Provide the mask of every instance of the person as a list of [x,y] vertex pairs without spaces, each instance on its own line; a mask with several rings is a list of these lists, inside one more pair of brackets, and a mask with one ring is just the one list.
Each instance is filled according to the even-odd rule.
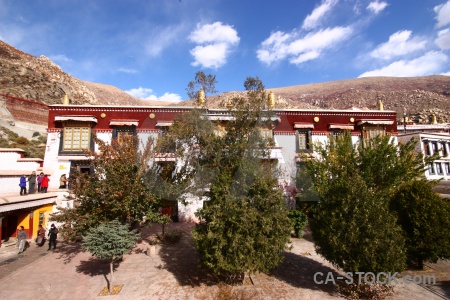
[[39,194],[41,191],[41,183],[44,176],[44,173],[41,172],[37,178],[38,190]]
[[41,193],[47,193],[48,188],[50,179],[49,179],[47,174],[45,174],[42,179],[41,184]]
[[56,243],[57,235],[58,231],[54,224],[52,224],[48,234],[49,238],[49,243],[48,250],[50,250],[52,245],[53,245],[53,249],[57,248],[56,247]]
[[26,242],[27,244],[26,238],[27,240],[27,235],[24,229],[24,226],[20,226],[18,232],[17,236],[18,242],[19,252],[18,252],[19,254],[23,252],[26,248]]
[[20,179],[20,185],[19,183],[20,189],[20,195],[27,195],[26,182],[27,182],[26,179],[25,175],[22,175]]
[[59,188],[62,189],[68,188],[67,187],[67,181],[68,181],[66,177],[66,174],[62,174],[64,175],[61,175],[60,180],[60,184]]
[[45,242],[45,233],[46,231],[41,224],[40,224],[38,229],[36,242],[39,247],[43,246],[43,245]]
[[36,173],[34,170],[31,175],[28,178],[29,187],[28,192],[29,194],[33,194],[35,193],[36,181]]

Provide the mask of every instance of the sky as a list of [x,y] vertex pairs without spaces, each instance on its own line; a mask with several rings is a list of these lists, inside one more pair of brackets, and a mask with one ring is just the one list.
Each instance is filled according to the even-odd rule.
[[440,74],[450,76],[450,0],[178,0],[0,0],[0,39],[20,50],[35,56],[44,55],[60,66],[62,70],[78,79],[115,86],[139,98],[175,102],[188,99],[186,87],[198,71],[216,76],[218,93],[243,90],[246,77],[260,77],[266,89],[363,77],[382,76],[410,77]]

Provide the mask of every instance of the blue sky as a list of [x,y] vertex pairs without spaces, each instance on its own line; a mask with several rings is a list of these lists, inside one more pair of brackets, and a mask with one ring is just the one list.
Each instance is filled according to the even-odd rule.
[[406,77],[439,74],[450,75],[450,0],[234,0],[9,0],[0,0],[0,39],[24,52],[37,56],[44,55],[60,66],[62,70],[79,79],[115,86],[140,98],[153,100],[178,101],[187,99],[186,87],[198,71],[216,75],[218,82],[216,87],[219,92],[242,91],[245,78],[258,76],[268,89],[272,88],[369,76],[395,76]]

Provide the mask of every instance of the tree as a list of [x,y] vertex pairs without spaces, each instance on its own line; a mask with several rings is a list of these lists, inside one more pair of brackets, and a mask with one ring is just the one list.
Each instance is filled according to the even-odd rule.
[[[316,207],[311,227],[317,252],[333,264],[347,272],[395,272],[403,270],[405,263],[404,239],[401,228],[396,224],[396,219],[390,212],[388,208],[390,198],[388,191],[394,191],[396,185],[401,183],[400,173],[391,169],[396,166],[395,162],[402,161],[408,166],[416,166],[404,152],[399,151],[400,158],[385,158],[382,162],[378,161],[379,157],[388,150],[396,156],[398,152],[395,145],[389,142],[389,136],[382,139],[376,139],[369,145],[365,147],[352,146],[350,134],[347,133],[336,139],[331,137],[328,144],[315,145],[315,149],[319,155],[305,162],[311,180],[320,200]],[[414,170],[407,169],[404,177],[408,179],[411,172],[417,175]],[[384,164],[391,161],[389,165]],[[387,177],[380,179],[383,175]]]
[[202,71],[198,71],[195,75],[195,79],[194,80],[189,82],[187,87],[186,90],[189,97],[189,99],[196,99],[199,91],[201,88],[205,94],[212,94],[217,93],[217,91],[215,87],[216,83],[217,83],[216,76],[211,74],[206,74]]
[[90,229],[84,237],[82,247],[83,249],[88,251],[93,255],[100,259],[104,259],[109,260],[110,268],[110,278],[108,284],[109,293],[111,293],[113,278],[113,265],[115,261],[119,259],[125,254],[129,252],[139,237],[139,234],[132,233],[127,225],[122,225],[117,219],[110,222],[104,223]]
[[73,209],[61,209],[60,213],[54,214],[51,219],[65,224],[61,230],[62,234],[69,238],[76,238],[81,236],[90,229],[100,224],[116,219],[123,223],[133,224],[142,221],[149,211],[157,211],[161,199],[155,187],[158,183],[158,173],[155,166],[149,163],[153,155],[152,140],[147,141],[139,151],[137,137],[124,137],[120,143],[115,140],[108,144],[94,136],[94,142],[100,147],[98,152],[86,150],[85,154],[89,159],[89,164],[94,171],[94,175],[83,174],[73,168],[70,178],[70,185],[76,204]]
[[[269,140],[261,138],[259,128],[270,126],[271,111],[267,111],[267,96],[261,81],[257,78],[247,78],[245,85],[248,92],[246,97],[233,97],[228,113],[233,117],[225,123],[214,124],[204,116],[202,111],[194,111],[183,115],[172,127],[167,135],[171,145],[176,148],[175,153],[180,157],[192,181],[191,191],[208,199],[197,215],[201,221],[193,230],[193,236],[203,264],[218,274],[238,278],[246,272],[265,272],[278,265],[281,260],[281,254],[289,240],[291,226],[282,192],[278,186],[273,164],[263,159],[268,156],[267,147]],[[221,126],[223,130],[214,132]]]
[[430,261],[435,262],[439,259],[450,259],[450,233],[448,229],[450,226],[450,205],[447,200],[443,199],[433,191],[433,184],[424,179],[410,181],[404,185],[392,198],[390,205],[391,209],[398,216],[398,224],[401,225],[406,235],[406,251],[409,262],[413,263],[422,270],[424,261]]

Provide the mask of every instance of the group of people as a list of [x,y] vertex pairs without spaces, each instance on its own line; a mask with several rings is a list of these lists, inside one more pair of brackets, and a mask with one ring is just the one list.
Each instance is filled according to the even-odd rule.
[[[36,183],[37,185],[37,192],[42,193],[47,193],[48,188],[50,179],[49,179],[48,175],[45,174],[41,172],[38,177],[35,171],[33,171],[31,175],[27,177],[23,174],[20,178],[20,184],[19,182],[20,190],[20,195],[34,194],[36,191]],[[27,181],[28,183],[28,194],[27,191]]]
[[[19,254],[23,252],[27,247],[27,234],[24,228],[24,226],[20,226],[18,230],[17,236],[18,242]],[[57,238],[58,230],[54,224],[52,224],[49,230],[47,235],[49,238],[48,249],[47,251],[51,250],[51,248],[56,249],[56,242]],[[40,247],[41,247],[45,244],[46,238],[46,232],[45,228],[41,225],[39,225],[39,228],[37,233],[36,244]]]
[[[50,179],[47,174],[41,172],[38,177],[34,170],[31,175],[27,177],[23,174],[20,179],[20,184],[19,182],[20,190],[20,195],[34,194],[36,191],[36,183],[37,185],[37,193],[47,193]],[[68,187],[68,180],[65,173],[60,178],[60,184],[59,188],[64,188],[64,189]],[[28,194],[27,191],[27,181],[28,183]]]

